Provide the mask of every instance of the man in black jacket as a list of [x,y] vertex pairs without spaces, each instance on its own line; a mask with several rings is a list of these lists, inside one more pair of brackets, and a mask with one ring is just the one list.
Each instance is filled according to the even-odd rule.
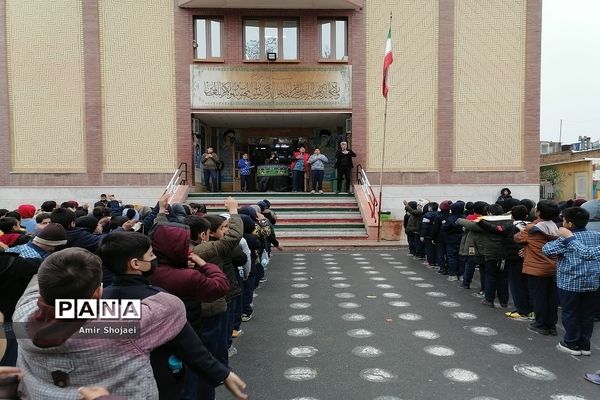
[[353,163],[352,158],[357,156],[352,150],[348,148],[348,143],[344,141],[340,143],[340,148],[336,154],[336,158],[335,167],[337,171],[337,188],[336,193],[341,192],[342,183],[342,179],[345,179],[345,192],[350,192],[350,185],[352,180],[351,176],[352,176]]

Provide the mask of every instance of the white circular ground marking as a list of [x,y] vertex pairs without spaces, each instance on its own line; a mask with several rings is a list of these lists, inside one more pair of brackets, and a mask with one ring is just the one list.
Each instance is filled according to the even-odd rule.
[[368,265],[371,263],[368,261],[358,261],[357,264],[362,265]]
[[402,296],[401,294],[397,293],[386,292],[382,294],[383,297],[388,298],[401,298]]
[[425,288],[430,288],[434,287],[434,285],[429,283],[419,283],[415,284],[416,287]]
[[351,254],[351,256],[362,256],[362,254],[358,253],[355,253]]
[[357,308],[361,307],[361,305],[357,303],[351,302],[343,302],[338,304],[338,306],[341,308],[349,309],[353,308]]
[[292,275],[305,275],[308,273],[304,271],[294,271],[293,270]]
[[331,275],[339,275],[344,273],[342,271],[338,271],[332,270],[334,271],[328,271],[327,273]]
[[304,288],[309,287],[309,285],[305,283],[294,283],[296,284],[292,284],[291,287],[296,288]]
[[302,262],[306,261],[306,258],[304,257],[297,257],[292,259],[294,260],[292,261]]
[[298,346],[300,347],[295,347],[288,349],[286,353],[290,356],[300,358],[308,358],[314,356],[318,351],[318,349],[312,346]]
[[310,308],[312,304],[303,302],[297,302],[299,303],[294,303],[290,304],[290,308],[295,309],[303,309]]
[[426,292],[425,294],[432,297],[446,297],[447,295],[445,293],[441,292]]
[[492,349],[500,353],[505,354],[510,354],[512,355],[521,354],[524,352],[518,347],[510,344],[502,343],[495,343],[491,345]]
[[463,312],[456,312],[458,313],[453,313],[452,316],[454,318],[460,319],[469,320],[477,319],[477,316],[475,314]]
[[384,260],[395,260],[395,257],[383,257]]
[[390,372],[386,370],[378,368],[373,368],[371,369],[367,369],[360,371],[360,375],[362,379],[372,382],[383,383],[389,382],[397,379],[397,376]]
[[529,364],[518,364],[513,367],[514,371],[528,378],[536,380],[551,381],[556,379],[556,375],[550,371],[540,366],[536,366]]
[[304,293],[296,293],[289,296],[293,299],[306,299],[312,297],[308,294]]
[[337,259],[330,257],[325,257],[327,258],[323,258],[323,261],[334,261]]
[[401,271],[400,274],[407,275],[416,275],[416,272],[412,271]]
[[380,274],[380,272],[379,271],[369,270],[370,271],[365,271],[365,274],[369,274],[373,275]]
[[284,376],[289,380],[294,381],[303,381],[315,379],[317,375],[317,371],[314,369],[306,367],[298,367],[296,368],[292,368],[288,369],[284,372]]
[[417,277],[409,277],[406,279],[413,281],[423,281],[424,279],[425,278]]
[[401,270],[408,269],[408,267],[406,266],[400,265],[396,265],[392,267],[395,269],[399,269]]
[[345,277],[334,276],[329,278],[331,279],[329,280],[336,281],[343,281],[348,279]]
[[477,397],[476,397],[470,400],[499,400],[496,398],[485,396],[479,396]]
[[371,277],[368,279],[375,281],[385,281],[388,279],[383,277],[379,277],[375,276],[377,277]]
[[403,265],[403,263],[398,261],[390,261],[387,263],[394,265]]
[[302,266],[295,266],[291,268],[294,270],[304,270],[308,267]]
[[377,284],[376,286],[377,288],[386,289],[393,289],[394,287],[393,285],[387,284]]
[[356,297],[356,295],[352,293],[343,292],[341,293],[336,293],[335,296],[339,298],[345,298],[343,299],[352,298]]
[[293,328],[288,330],[287,332],[288,336],[300,337],[304,337],[312,335],[314,332],[311,328],[305,327],[303,328]]
[[291,399],[292,400],[319,400],[319,399],[311,397],[298,397]]
[[399,314],[398,317],[403,320],[412,321],[422,320],[424,318],[420,315],[415,313],[402,313],[404,314]]
[[494,329],[487,327],[479,326],[475,326],[470,328],[470,331],[475,334],[483,336],[494,336],[498,334],[498,332]]
[[385,253],[380,253],[379,255],[383,257],[389,257],[393,255],[386,253]]
[[437,332],[425,330],[419,330],[412,332],[413,335],[419,338],[430,340],[434,340],[439,338],[441,336]]
[[329,266],[331,267],[326,267],[327,270],[339,270],[342,268],[334,266]]
[[362,266],[358,268],[365,270],[371,270],[375,268],[371,266]]
[[367,258],[359,257],[354,257],[354,260],[359,261],[365,261],[366,259]]
[[403,301],[392,301],[388,303],[390,306],[397,307],[407,307],[411,305],[409,302]]
[[392,396],[380,396],[374,399],[375,400],[401,400],[400,398]]
[[302,253],[298,253],[293,255],[296,257],[303,257],[306,255]]
[[291,279],[294,281],[306,281],[309,279],[306,277],[295,277]]
[[447,357],[455,355],[455,351],[449,347],[441,346],[433,345],[435,346],[428,346],[424,348],[425,351],[430,354],[436,356],[443,357]]
[[463,369],[457,368],[453,368],[444,371],[444,376],[448,379],[457,382],[465,383],[477,381],[479,378],[477,374],[471,371]]
[[383,353],[382,351],[374,347],[370,346],[357,346],[359,347],[355,347],[352,351],[353,354],[360,357],[370,358],[377,357],[381,356]]
[[365,316],[361,314],[355,313],[346,313],[348,314],[343,314],[341,317],[343,320],[351,322],[357,321],[361,321],[365,319]]
[[587,400],[583,397],[575,395],[562,394],[558,394],[556,395],[551,395],[551,399],[554,400]]
[[373,336],[373,334],[371,331],[364,329],[354,329],[347,331],[347,335],[351,337],[358,338],[367,338]]
[[294,265],[306,265],[306,262],[293,262]]
[[331,285],[333,286],[331,287],[338,288],[347,288],[351,287],[351,285],[346,283],[336,283]]
[[336,265],[339,263],[335,262],[327,262],[324,264],[329,265]]
[[313,318],[312,316],[308,315],[304,315],[300,314],[302,315],[293,315],[289,317],[289,320],[293,322],[308,322],[312,320]]
[[456,307],[460,307],[461,305],[460,303],[452,301],[442,301],[438,303],[438,304],[444,307],[452,308]]
[[323,257],[332,257],[335,255],[327,253],[326,254],[322,254]]

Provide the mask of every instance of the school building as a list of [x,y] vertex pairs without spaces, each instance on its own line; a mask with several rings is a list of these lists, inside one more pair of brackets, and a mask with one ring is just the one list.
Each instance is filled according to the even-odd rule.
[[[5,207],[49,198],[95,200],[99,193],[116,193],[118,197],[143,204],[155,201],[180,163],[186,163],[191,190],[203,191],[199,154],[211,145],[222,161],[220,181],[222,191],[239,191],[239,178],[233,162],[246,151],[258,165],[274,150],[284,161],[290,151],[304,145],[310,153],[316,146],[333,159],[338,142],[346,139],[375,187],[383,166],[384,208],[394,210],[403,199],[427,198],[438,201],[448,198],[495,200],[501,187],[510,186],[514,197],[539,198],[539,139],[541,0],[60,0],[0,0],[0,143],[0,195]],[[394,60],[386,116],[381,88],[384,47],[391,22]],[[325,180],[335,179],[331,162]]]

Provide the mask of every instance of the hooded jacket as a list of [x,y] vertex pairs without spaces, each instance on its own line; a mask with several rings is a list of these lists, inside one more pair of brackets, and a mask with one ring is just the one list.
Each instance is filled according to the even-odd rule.
[[514,236],[514,241],[524,246],[525,254],[522,273],[534,276],[547,277],[552,277],[556,276],[556,257],[549,257],[543,254],[542,249],[543,245],[553,240],[557,239],[556,231],[552,229],[548,229],[548,222],[538,218],[534,222],[529,224],[521,231]]
[[464,218],[464,203],[459,201],[452,204],[450,208],[451,214],[440,213],[440,217],[438,219],[440,227],[440,233],[436,242],[453,244],[460,243],[464,232],[464,228],[456,223],[459,218]]

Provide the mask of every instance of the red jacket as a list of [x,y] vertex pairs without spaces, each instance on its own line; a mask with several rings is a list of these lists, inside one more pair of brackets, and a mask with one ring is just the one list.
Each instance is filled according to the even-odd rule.
[[[294,170],[294,168],[298,159],[298,158],[302,153],[299,151],[297,151],[293,153],[293,155],[294,161],[291,162],[290,167],[291,170]],[[308,153],[305,152],[303,155],[304,163],[304,171],[306,171],[308,166],[308,161],[310,157]]]

